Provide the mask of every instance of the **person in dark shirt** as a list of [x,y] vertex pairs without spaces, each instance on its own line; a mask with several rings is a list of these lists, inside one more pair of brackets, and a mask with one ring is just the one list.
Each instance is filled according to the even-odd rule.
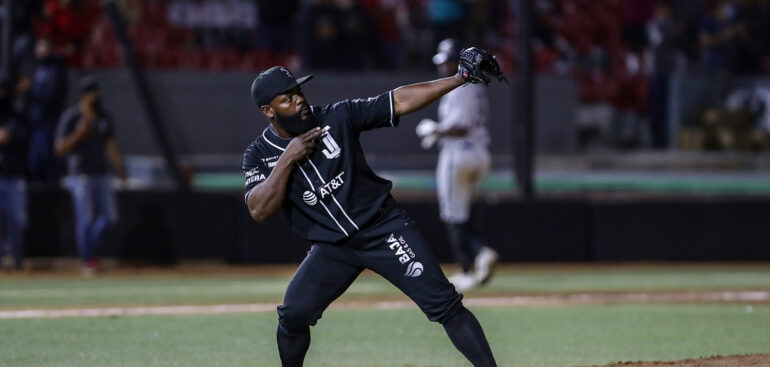
[[300,23],[299,35],[301,60],[303,67],[313,69],[330,69],[341,68],[346,61],[342,57],[342,50],[345,46],[343,36],[343,14],[340,8],[331,0],[313,0],[299,13]]
[[655,8],[655,16],[648,22],[647,31],[649,50],[652,56],[652,71],[649,78],[649,124],[652,147],[657,148],[665,148],[669,146],[668,126],[667,122],[669,93],[669,82],[670,76],[675,70],[678,50],[677,45],[677,30],[673,19],[670,5],[664,2],[659,2]]
[[[27,129],[26,122],[21,115],[17,114],[13,105],[13,86],[11,80],[1,80],[0,85],[0,229],[5,226],[13,260],[13,265],[18,269],[22,268],[24,234],[28,219],[27,208],[26,161],[27,147]],[[4,260],[5,248],[5,234],[0,230],[0,261]]]
[[31,85],[28,94],[27,119],[30,125],[30,141],[28,161],[28,168],[31,181],[39,182],[50,185],[58,184],[61,174],[61,162],[55,156],[52,150],[55,126],[65,106],[67,94],[67,69],[65,61],[53,52],[51,40],[43,38],[37,41],[35,48],[35,61],[30,76]]
[[257,33],[259,46],[270,52],[273,57],[283,56],[288,53],[295,51],[296,45],[296,19],[299,8],[299,0],[285,0],[278,2],[271,0],[258,0],[258,24]]
[[79,103],[64,112],[57,127],[55,145],[54,149],[57,155],[67,158],[68,174],[66,184],[71,193],[76,219],[76,239],[79,251],[84,264],[83,272],[86,277],[93,276],[98,268],[96,250],[104,240],[104,236],[109,226],[117,220],[117,210],[112,177],[110,173],[113,168],[121,180],[121,185],[125,184],[126,176],[117,141],[114,135],[114,125],[112,119],[103,109],[96,80],[89,76],[82,79],[79,85]]
[[[462,304],[462,297],[448,280],[409,216],[398,205],[390,194],[392,183],[376,175],[366,162],[359,140],[360,134],[372,129],[398,126],[400,116],[422,108],[470,80],[465,69],[450,77],[401,87],[370,98],[345,100],[323,107],[309,106],[299,85],[310,80],[311,76],[296,79],[287,68],[277,66],[259,74],[252,84],[252,99],[271,123],[245,151],[242,168],[245,175],[245,200],[253,220],[264,222],[282,207],[295,234],[311,243],[311,248],[289,284],[282,305],[278,306],[279,321],[277,343],[283,366],[301,366],[310,342],[310,326],[315,324],[329,304],[342,294],[364,269],[370,269],[385,278],[413,299],[430,320],[441,323],[456,348],[475,366],[496,366],[495,360],[479,322]],[[466,60],[481,60],[481,54],[467,54]]]

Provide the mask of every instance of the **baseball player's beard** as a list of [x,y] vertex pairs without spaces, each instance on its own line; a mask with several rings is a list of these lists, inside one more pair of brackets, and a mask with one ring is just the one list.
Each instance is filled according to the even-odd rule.
[[303,119],[301,111],[291,115],[283,115],[279,113],[276,113],[276,119],[281,128],[282,128],[293,137],[303,134],[313,128],[318,126],[314,116],[311,110],[307,118]]

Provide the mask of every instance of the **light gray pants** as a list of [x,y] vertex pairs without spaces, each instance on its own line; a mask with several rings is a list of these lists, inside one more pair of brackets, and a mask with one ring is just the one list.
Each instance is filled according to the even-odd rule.
[[449,223],[463,223],[468,221],[469,217],[470,207],[479,184],[489,172],[491,161],[490,154],[486,146],[479,144],[473,144],[461,142],[458,142],[441,147],[437,169],[437,191],[439,200],[440,214],[442,221]]

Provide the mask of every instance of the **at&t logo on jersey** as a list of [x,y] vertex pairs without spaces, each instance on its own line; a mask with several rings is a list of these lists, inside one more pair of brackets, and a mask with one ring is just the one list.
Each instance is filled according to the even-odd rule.
[[344,183],[342,178],[345,172],[343,171],[333,178],[328,182],[319,188],[320,193],[321,195],[321,199],[325,198],[328,195],[340,188]]
[[416,256],[403,237],[395,238],[394,234],[390,234],[387,240],[388,246],[394,253],[400,263],[405,264],[409,263],[405,275],[411,277],[417,277],[421,275],[423,271],[423,266],[420,262],[414,261],[410,261]]
[[317,197],[313,192],[309,191],[305,191],[303,194],[303,200],[307,205],[312,206],[316,205],[318,200],[317,201]]

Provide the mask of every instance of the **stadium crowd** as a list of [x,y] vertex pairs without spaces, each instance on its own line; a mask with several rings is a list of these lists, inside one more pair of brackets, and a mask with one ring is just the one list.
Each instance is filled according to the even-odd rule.
[[[376,70],[430,70],[429,57],[439,39],[454,38],[465,44],[478,44],[494,51],[504,71],[515,73],[517,65],[515,43],[517,35],[515,10],[507,0],[289,0],[279,2],[263,0],[117,0],[141,63],[150,69],[259,70],[279,63],[293,69]],[[672,74],[718,75],[755,75],[769,72],[770,3],[757,0],[535,0],[534,59],[537,73],[570,76],[578,83],[580,106],[578,121],[580,146],[587,147],[602,134],[619,147],[671,147],[674,137],[668,136],[666,124],[668,85]],[[69,66],[79,68],[114,68],[123,66],[119,44],[104,13],[103,4],[97,0],[29,0],[17,5],[14,54],[19,66],[32,59],[35,38],[50,37],[56,51],[64,57]]]
[[[426,62],[410,62],[413,52],[427,56],[440,39],[457,38],[466,43],[481,44],[496,51],[506,70],[515,71],[515,51],[511,46],[516,37],[515,9],[510,9],[510,2],[498,0],[289,0],[278,2],[263,0],[118,0],[117,3],[128,23],[130,36],[144,64],[150,68],[260,69],[296,55],[306,68],[369,69],[431,68]],[[768,71],[767,51],[770,4],[756,0],[603,0],[536,0],[535,57],[537,70],[542,73],[574,74],[584,82],[584,99],[604,98],[594,85],[606,79],[623,79],[623,75],[655,65],[650,56],[681,58],[680,64],[668,62],[670,69],[679,66],[709,72],[722,70],[740,74],[754,74]],[[51,37],[56,49],[65,54],[70,67],[122,67],[118,44],[103,13],[102,1],[95,0],[30,0],[17,4],[16,53],[28,57],[32,55],[30,37]],[[611,75],[593,75],[592,70]]]

